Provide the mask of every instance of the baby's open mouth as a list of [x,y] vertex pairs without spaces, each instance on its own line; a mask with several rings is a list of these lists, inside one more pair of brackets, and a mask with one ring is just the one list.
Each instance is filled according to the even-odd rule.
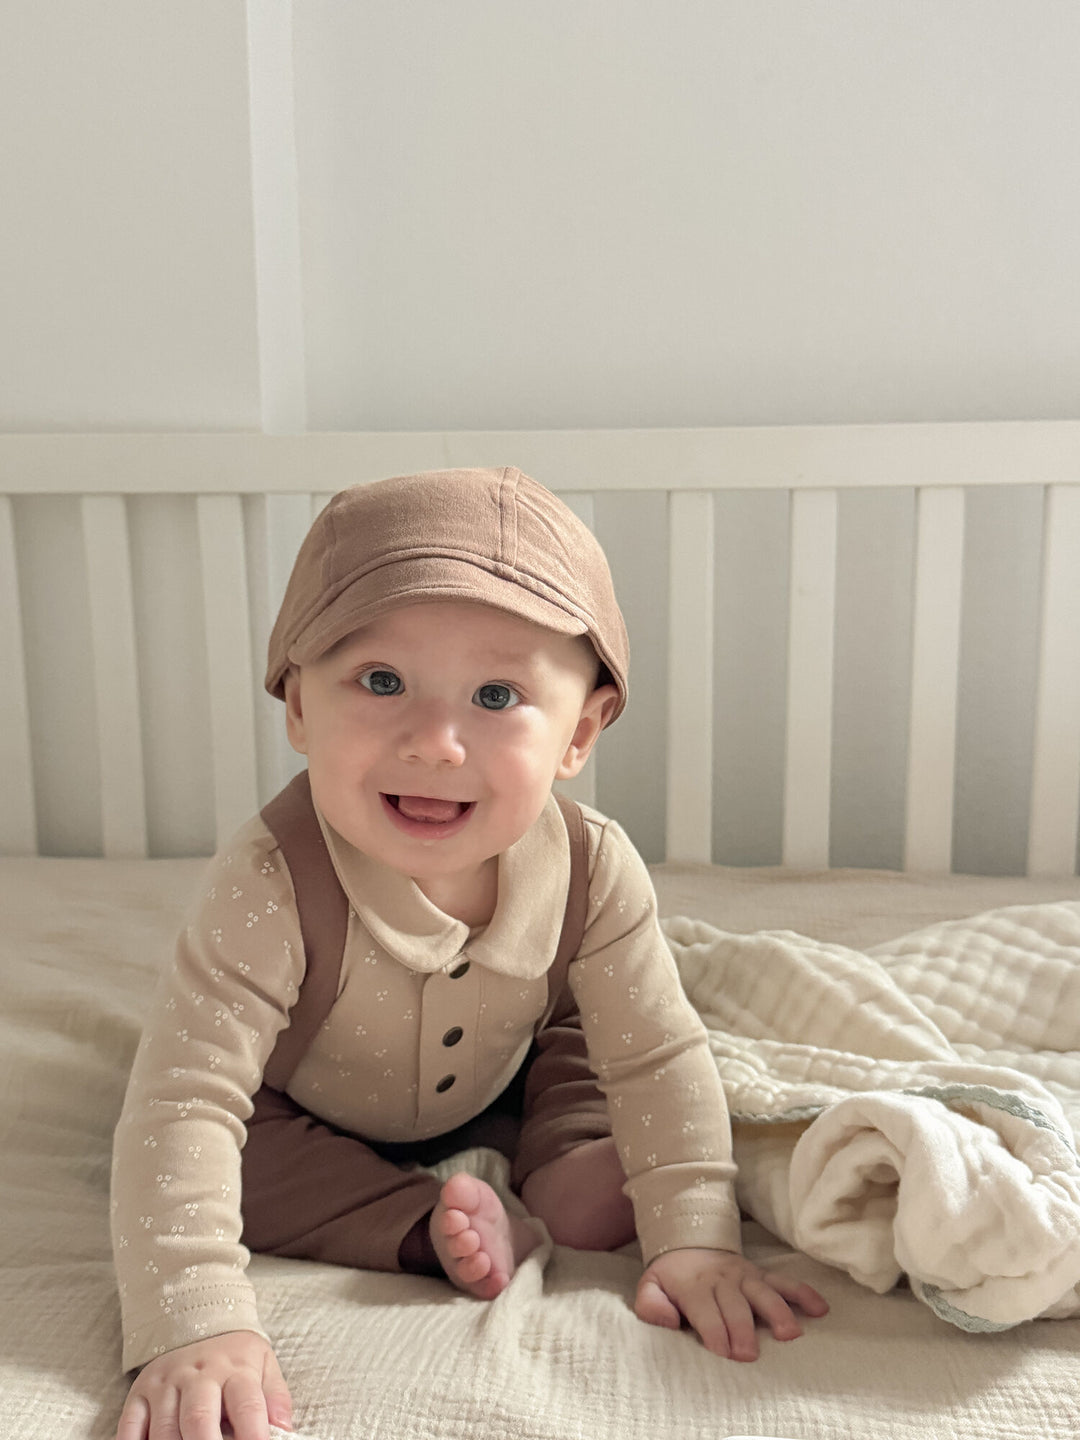
[[385,799],[407,819],[434,824],[444,824],[456,819],[470,808],[472,802],[465,802],[420,796],[392,795],[388,794]]

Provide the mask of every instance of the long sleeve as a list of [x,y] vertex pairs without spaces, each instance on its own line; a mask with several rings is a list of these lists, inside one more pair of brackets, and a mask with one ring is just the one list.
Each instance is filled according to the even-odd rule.
[[689,1246],[740,1250],[740,1217],[735,1199],[730,1120],[704,1026],[682,991],[675,964],[658,925],[654,892],[645,865],[617,823],[605,822],[590,885],[590,913],[584,943],[569,972],[569,982],[579,1006],[590,1059],[608,1102],[614,1136],[624,1168],[645,1264],[667,1250]]
[[253,1289],[245,1273],[249,1254],[241,1243],[240,1154],[252,1097],[303,975],[303,951],[289,877],[263,826],[253,820],[211,864],[201,894],[160,983],[137,1053],[114,1142],[112,1232],[123,1319],[125,1368],[133,1368],[170,1349],[224,1331],[247,1328],[261,1333]]

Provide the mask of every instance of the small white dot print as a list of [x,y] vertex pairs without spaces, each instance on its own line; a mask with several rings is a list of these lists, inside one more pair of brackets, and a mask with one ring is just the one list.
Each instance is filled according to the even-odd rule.
[[231,897],[234,901],[243,897],[243,891],[239,888],[234,886],[231,892]]
[[258,923],[260,916],[254,912],[248,912],[246,924],[246,928],[250,929]]

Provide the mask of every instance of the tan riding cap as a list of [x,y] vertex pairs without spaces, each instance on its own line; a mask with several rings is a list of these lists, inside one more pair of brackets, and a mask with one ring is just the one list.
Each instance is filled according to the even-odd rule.
[[289,663],[310,664],[348,634],[386,610],[405,603],[458,599],[488,604],[565,635],[587,635],[620,692],[610,723],[621,713],[627,698],[628,641],[604,552],[583,522],[555,495],[516,468],[433,471],[354,486],[336,495],[317,517],[299,551],[269,643],[266,690],[283,699],[283,679]]

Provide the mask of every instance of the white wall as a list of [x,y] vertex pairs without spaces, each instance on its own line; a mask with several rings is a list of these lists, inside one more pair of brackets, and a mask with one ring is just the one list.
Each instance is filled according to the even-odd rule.
[[[293,21],[308,410],[313,428],[459,428],[1060,417],[1074,414],[1080,387],[1080,9],[1070,0],[598,0],[297,0],[249,0],[263,27]],[[245,427],[259,422],[244,0],[3,0],[0,54],[0,175],[6,220],[1,228],[0,425],[4,428]]]
[[247,118],[246,48],[243,6],[218,0],[33,0],[2,0],[0,15],[0,430],[237,428],[259,424]]
[[1071,0],[701,0],[549,0],[542,4],[472,0],[345,4],[297,5],[297,90],[311,422],[320,428],[612,426],[1069,416],[1075,413],[1080,379],[1080,10]]

